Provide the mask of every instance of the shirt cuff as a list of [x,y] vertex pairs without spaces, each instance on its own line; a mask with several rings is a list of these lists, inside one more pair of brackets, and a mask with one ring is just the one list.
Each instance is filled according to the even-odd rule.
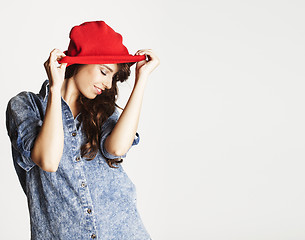
[[[138,144],[140,140],[140,137],[138,132],[136,132],[136,135],[131,146],[124,155],[119,156],[115,156],[115,155],[109,153],[106,149],[104,145],[105,141],[107,136],[103,136],[105,137],[102,139],[102,153],[106,158],[111,159],[121,158],[125,158],[127,154],[131,148],[133,146]],[[108,137],[110,135],[109,133]]]

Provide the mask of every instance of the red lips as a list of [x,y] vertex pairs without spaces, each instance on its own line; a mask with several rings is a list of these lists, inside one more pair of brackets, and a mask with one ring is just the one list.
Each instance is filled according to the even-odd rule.
[[99,87],[94,86],[95,90],[96,90],[97,94],[101,94],[103,90],[104,89],[97,88]]

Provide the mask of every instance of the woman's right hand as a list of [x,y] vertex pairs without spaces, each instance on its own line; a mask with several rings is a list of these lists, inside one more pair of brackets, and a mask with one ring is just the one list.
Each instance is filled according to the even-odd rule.
[[45,63],[44,62],[44,66],[46,70],[48,76],[50,87],[53,87],[61,89],[62,84],[64,80],[65,75],[65,71],[67,64],[68,63],[61,63],[59,67],[57,67],[58,62],[56,61],[66,56],[65,54],[58,49],[57,50],[56,48],[52,50],[49,57]]

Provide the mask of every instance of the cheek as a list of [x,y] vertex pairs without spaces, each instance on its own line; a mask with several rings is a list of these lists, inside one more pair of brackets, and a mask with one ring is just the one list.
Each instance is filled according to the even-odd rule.
[[94,74],[90,71],[83,71],[78,77],[77,75],[77,79],[79,86],[83,87],[81,88],[86,88],[86,86],[92,85],[95,80],[96,82],[96,75]]
[[89,91],[91,92],[92,90],[93,83],[91,81],[90,77],[89,77],[85,75],[83,76],[79,75],[76,79],[75,77],[75,81],[76,87],[77,87],[79,92],[80,92],[84,95],[86,96]]

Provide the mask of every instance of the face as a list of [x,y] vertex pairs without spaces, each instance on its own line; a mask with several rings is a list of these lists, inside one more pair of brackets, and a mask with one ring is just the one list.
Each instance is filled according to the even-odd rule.
[[118,64],[86,64],[81,67],[74,77],[75,84],[81,93],[86,97],[90,99],[94,99],[97,95],[101,94],[106,89],[110,89],[112,86],[112,80],[114,75],[118,70]]

